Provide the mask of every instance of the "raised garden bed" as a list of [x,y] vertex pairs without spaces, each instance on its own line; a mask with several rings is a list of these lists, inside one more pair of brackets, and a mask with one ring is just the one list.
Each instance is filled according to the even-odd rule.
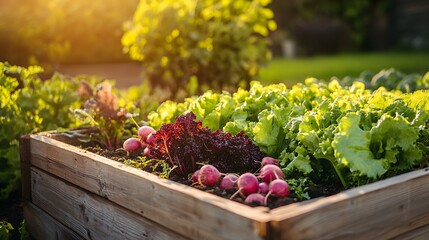
[[367,185],[342,192],[333,196],[314,199],[269,210],[263,207],[251,207],[165,179],[89,152],[65,142],[54,134],[41,133],[21,138],[21,149],[24,208],[24,216],[28,224],[29,232],[37,239],[335,239],[339,238],[344,239],[422,239],[429,236],[429,168],[419,170]]

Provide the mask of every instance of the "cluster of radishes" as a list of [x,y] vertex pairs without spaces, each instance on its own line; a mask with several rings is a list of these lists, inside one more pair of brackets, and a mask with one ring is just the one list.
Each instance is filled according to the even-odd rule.
[[245,199],[244,202],[248,204],[255,204],[263,206],[266,206],[269,196],[285,197],[289,195],[289,186],[283,178],[283,173],[278,165],[278,161],[276,159],[269,157],[264,157],[261,163],[262,167],[257,174],[249,173],[245,173],[241,175],[233,174],[224,174],[219,172],[217,168],[211,165],[205,165],[195,172],[192,177],[192,182],[207,186],[219,186],[220,189],[225,190],[233,189],[237,190],[231,197],[232,200],[238,193]]
[[144,149],[143,152],[145,155],[149,155],[149,149],[147,148],[148,144],[152,144],[154,140],[154,135],[157,131],[155,129],[149,126],[140,126],[138,130],[138,134],[137,132],[138,137],[131,137],[124,141],[123,146],[124,150],[128,152],[136,151],[140,149]]

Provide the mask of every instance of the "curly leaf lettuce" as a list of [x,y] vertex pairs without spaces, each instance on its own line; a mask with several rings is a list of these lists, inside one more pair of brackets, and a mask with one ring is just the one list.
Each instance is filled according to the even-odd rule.
[[422,151],[417,147],[416,142],[419,136],[417,131],[403,116],[399,115],[394,117],[384,114],[370,132],[371,136],[371,147],[374,149],[377,156],[385,158],[387,164],[386,168],[389,169],[399,169],[397,170],[409,169],[422,159]]
[[365,175],[371,178],[376,178],[382,175],[387,171],[384,167],[384,159],[376,159],[370,149],[371,138],[371,134],[369,131],[365,131],[359,128],[360,116],[356,113],[349,113],[344,117],[342,118],[338,126],[339,128],[339,133],[335,135],[334,139],[332,143],[335,150],[334,154],[337,159],[339,164],[349,168],[351,172],[357,172],[361,175]]

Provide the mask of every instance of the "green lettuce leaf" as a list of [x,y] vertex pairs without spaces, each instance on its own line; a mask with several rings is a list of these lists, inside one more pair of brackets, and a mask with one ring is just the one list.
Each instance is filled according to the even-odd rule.
[[343,118],[342,118],[339,124],[339,133],[335,135],[333,145],[338,163],[350,168],[350,172],[357,172],[361,175],[371,178],[377,178],[382,175],[387,171],[384,167],[383,159],[375,159],[373,154],[370,149],[371,135],[369,131],[365,131],[359,128],[360,115],[357,113],[349,113]]
[[418,163],[418,161],[422,159],[422,152],[417,146],[416,142],[419,136],[417,129],[410,125],[408,121],[403,116],[399,115],[393,117],[387,114],[384,114],[370,132],[371,136],[371,148],[374,149],[378,157],[383,157],[389,165],[385,167],[388,169],[396,168],[394,169],[409,169]]

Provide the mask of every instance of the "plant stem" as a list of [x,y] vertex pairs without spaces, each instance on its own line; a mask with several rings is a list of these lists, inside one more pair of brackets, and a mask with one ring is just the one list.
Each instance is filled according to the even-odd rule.
[[331,163],[337,174],[337,175],[339,178],[344,188],[348,188],[346,187],[348,186],[343,176],[340,171],[332,161],[331,162]]
[[140,128],[139,124],[135,121],[135,120],[132,116],[130,117],[133,122],[137,127],[138,128]]

